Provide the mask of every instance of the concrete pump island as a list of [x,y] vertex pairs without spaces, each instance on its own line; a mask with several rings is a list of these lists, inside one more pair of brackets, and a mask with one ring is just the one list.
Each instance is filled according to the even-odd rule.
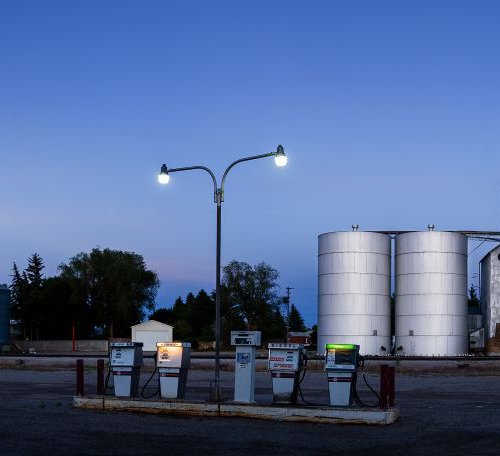
[[[365,404],[359,397],[356,386],[358,368],[360,364],[359,347],[352,344],[327,344],[325,359],[325,381],[329,400],[327,404],[309,403],[305,398],[301,386],[307,371],[307,352],[302,344],[292,343],[268,343],[268,366],[272,385],[272,402],[255,401],[256,350],[261,344],[261,333],[257,331],[232,331],[231,342],[235,348],[234,369],[234,394],[232,400],[196,400],[186,397],[186,388],[190,363],[190,344],[179,342],[158,342],[153,373],[141,389],[139,385],[143,363],[142,342],[115,342],[110,344],[109,370],[104,391],[112,389],[115,396],[77,396],[72,400],[75,407],[101,410],[128,411],[159,414],[256,418],[260,419],[314,423],[391,424],[399,418],[399,411],[394,405],[394,383],[386,371],[385,403],[381,403],[379,394],[373,390],[376,402],[370,405]],[[155,375],[158,388],[151,395],[146,389]],[[299,394],[303,403],[297,403]]]

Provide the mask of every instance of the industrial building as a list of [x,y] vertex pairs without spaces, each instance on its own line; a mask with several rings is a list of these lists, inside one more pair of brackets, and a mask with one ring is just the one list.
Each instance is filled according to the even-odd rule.
[[438,232],[431,229],[425,232],[415,232],[399,234],[395,238],[395,334],[396,352],[407,355],[462,355],[468,352],[467,301],[467,237],[463,234],[451,232]]
[[[413,356],[452,356],[468,354],[470,330],[482,334],[482,328],[470,328],[471,321],[482,321],[478,316],[468,317],[468,276],[467,272],[468,238],[498,241],[498,232],[435,231],[433,225],[429,225],[427,231],[415,232],[390,231],[362,232],[357,225],[353,225],[353,231],[324,233],[318,236],[318,351],[322,351],[327,343],[352,343],[360,345],[360,352],[369,355],[382,355],[392,353]],[[481,297],[486,338],[494,337],[496,324],[500,322],[500,247],[496,247],[481,261],[482,275]],[[394,293],[394,334],[391,334],[391,289]],[[394,256],[392,256],[392,240],[394,240]]]
[[326,343],[342,344],[347,343],[356,344],[361,347],[361,353],[378,355],[389,354],[391,333],[390,329],[391,239],[388,235],[370,232],[360,232],[355,225],[352,232],[338,232],[326,233],[319,236],[318,275],[318,350],[324,349]]
[[480,293],[481,311],[483,319],[485,341],[489,342],[488,351],[500,351],[500,335],[497,330],[497,326],[500,325],[500,246],[497,246],[485,255],[480,263],[481,282]]

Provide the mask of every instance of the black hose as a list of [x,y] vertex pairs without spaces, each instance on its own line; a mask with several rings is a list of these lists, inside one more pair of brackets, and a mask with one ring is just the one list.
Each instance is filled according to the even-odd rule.
[[298,382],[297,386],[300,397],[303,403],[307,405],[316,406],[320,406],[327,405],[329,404],[322,404],[310,402],[305,400],[302,389],[301,388],[301,384],[304,379],[307,372],[307,357],[304,364],[304,368],[302,372],[302,376]]
[[[299,380],[298,382],[299,386],[300,386],[300,385],[304,379],[305,376],[307,371],[307,363],[302,371],[302,376]],[[300,374],[299,375],[300,377]]]
[[114,385],[109,386],[109,382],[111,375],[112,371],[111,366],[112,365],[108,364],[108,370],[107,374],[105,378],[105,389],[104,393],[106,394],[106,391],[109,389],[113,389],[114,387]]
[[364,371],[362,373],[363,379],[366,385],[373,394],[374,394],[380,404],[380,397],[378,393],[374,390],[368,382],[366,378],[366,375]]
[[308,401],[305,400],[302,390],[299,383],[298,388],[298,390],[302,401],[305,405],[314,406],[327,406],[330,404],[324,404],[316,403]]
[[358,406],[363,407],[374,408],[379,407],[380,403],[380,398],[376,391],[371,387],[366,379],[366,376],[364,371],[363,370],[362,375],[365,383],[368,387],[371,392],[375,395],[377,399],[377,403],[373,404],[368,404],[363,402],[360,398],[358,394],[357,387],[357,374],[356,372],[353,376],[353,384],[352,382],[353,390],[353,398],[355,402]]
[[144,393],[147,386],[154,376],[157,370],[155,367],[151,375],[143,386],[141,392],[141,396],[146,399],[152,398],[153,397],[160,393],[160,388],[158,384],[158,389],[152,394],[146,396]]

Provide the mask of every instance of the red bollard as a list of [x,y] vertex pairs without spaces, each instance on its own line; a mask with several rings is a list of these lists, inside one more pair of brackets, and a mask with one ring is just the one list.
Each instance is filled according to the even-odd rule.
[[388,406],[390,407],[394,407],[395,401],[395,368],[394,366],[390,366],[388,370]]
[[104,360],[100,359],[98,360],[97,361],[97,386],[96,391],[97,395],[104,395],[105,393],[104,388],[105,390],[104,383]]
[[380,369],[380,403],[379,405],[382,410],[388,408],[389,377],[389,365],[382,365]]
[[84,392],[84,360],[79,358],[76,362],[76,375],[77,373],[76,382],[77,383],[76,390],[76,394],[79,396],[83,396]]

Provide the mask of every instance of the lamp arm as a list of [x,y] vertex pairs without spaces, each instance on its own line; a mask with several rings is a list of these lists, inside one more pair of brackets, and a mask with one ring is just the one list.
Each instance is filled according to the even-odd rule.
[[214,192],[214,202],[217,203],[217,199],[218,189],[217,182],[214,174],[209,168],[202,166],[193,166],[189,167],[173,168],[168,170],[168,173],[179,172],[183,171],[196,170],[203,170],[207,172],[211,177],[213,182]]
[[226,169],[223,175],[221,185],[220,191],[221,195],[221,201],[224,201],[224,190],[225,180],[227,175],[232,168],[236,165],[242,162],[264,158],[274,156],[276,155],[276,152],[271,152],[273,153],[269,153],[258,155],[252,156],[239,159],[230,164]]

